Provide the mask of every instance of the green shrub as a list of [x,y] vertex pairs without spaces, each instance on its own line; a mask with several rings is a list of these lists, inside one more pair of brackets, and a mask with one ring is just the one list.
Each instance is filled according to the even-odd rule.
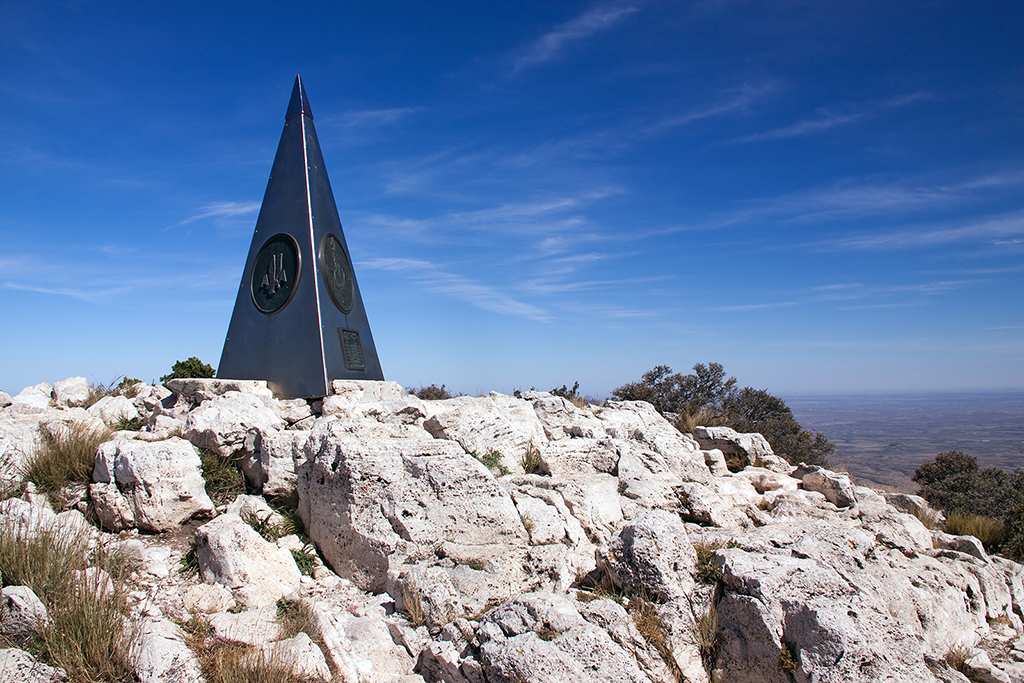
[[797,671],[798,666],[798,662],[795,645],[783,642],[780,648],[780,653],[778,659],[778,669],[780,672],[792,675]]
[[439,388],[436,384],[432,384],[424,387],[408,389],[408,393],[414,395],[423,400],[441,400],[453,398],[452,394],[447,389],[443,383]]
[[490,470],[497,470],[500,476],[504,476],[510,474],[510,470],[502,463],[501,454],[498,450],[490,449],[483,457],[474,451],[469,453],[483,464]]
[[214,368],[193,356],[184,361],[176,361],[172,366],[171,373],[160,378],[161,383],[165,383],[171,379],[182,378],[212,378],[216,375]]

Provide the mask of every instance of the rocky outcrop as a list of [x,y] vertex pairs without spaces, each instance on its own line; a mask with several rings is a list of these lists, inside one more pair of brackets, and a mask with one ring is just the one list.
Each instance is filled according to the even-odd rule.
[[[173,380],[166,389],[140,384],[81,408],[82,382],[75,378],[0,398],[0,479],[13,496],[0,502],[0,529],[6,538],[45,539],[57,534],[80,535],[97,554],[116,547],[135,570],[128,580],[130,619],[139,634],[133,659],[139,681],[201,682],[203,648],[244,647],[246,667],[273,660],[297,675],[356,683],[596,680],[600,681],[963,681],[944,661],[957,652],[974,680],[1024,681],[1024,567],[989,553],[976,538],[943,533],[942,519],[920,498],[859,487],[847,474],[784,462],[760,435],[709,427],[684,436],[647,403],[623,401],[584,407],[544,392],[422,401],[393,382],[335,381],[332,395],[316,401],[275,400],[262,381]],[[24,463],[52,434],[137,420],[142,428],[118,432],[98,447],[91,481],[64,488],[66,510],[18,479]],[[0,630],[16,639],[44,630],[49,609],[24,586],[7,586],[0,607]],[[243,470],[249,492],[215,507],[205,489],[200,447]],[[18,649],[0,650],[0,680],[32,680],[29,670],[62,676]],[[109,592],[112,579],[92,566],[88,577]]]

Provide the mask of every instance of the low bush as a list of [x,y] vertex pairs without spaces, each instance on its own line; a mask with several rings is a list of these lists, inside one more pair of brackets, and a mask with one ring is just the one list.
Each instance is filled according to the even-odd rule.
[[161,377],[159,382],[164,383],[172,379],[183,378],[213,378],[215,375],[215,369],[194,356],[182,361],[176,361],[172,366],[170,373]]
[[436,384],[432,384],[424,387],[408,389],[408,393],[414,395],[423,400],[441,400],[453,398],[453,396],[446,388],[443,383],[439,388]]

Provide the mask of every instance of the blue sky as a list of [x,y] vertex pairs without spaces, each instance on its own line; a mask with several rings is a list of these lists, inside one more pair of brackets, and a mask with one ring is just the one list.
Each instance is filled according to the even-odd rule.
[[296,73],[302,75],[385,374],[408,387],[435,382],[466,393],[580,383],[582,392],[602,396],[659,363],[684,371],[697,362],[718,361],[743,384],[785,394],[1024,388],[1024,4],[995,2],[511,2],[179,3],[49,2],[0,2],[0,293],[3,298],[0,388],[14,394],[26,385],[79,374],[103,383],[124,374],[149,380],[167,372],[173,361],[195,355],[216,366]]

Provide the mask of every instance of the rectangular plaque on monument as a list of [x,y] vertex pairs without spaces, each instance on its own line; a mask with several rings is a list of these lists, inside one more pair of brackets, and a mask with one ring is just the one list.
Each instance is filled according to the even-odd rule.
[[333,379],[384,379],[313,123],[313,117],[301,80],[297,75],[280,140],[242,277],[217,373],[218,378],[265,379],[277,398],[305,398],[327,396]]

